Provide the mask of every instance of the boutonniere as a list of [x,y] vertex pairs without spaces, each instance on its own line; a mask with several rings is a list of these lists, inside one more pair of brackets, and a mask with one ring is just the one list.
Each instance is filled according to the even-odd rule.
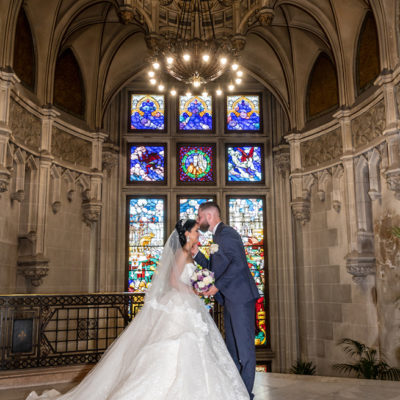
[[214,254],[214,253],[218,252],[219,248],[219,245],[216,243],[214,243],[210,245],[210,254]]

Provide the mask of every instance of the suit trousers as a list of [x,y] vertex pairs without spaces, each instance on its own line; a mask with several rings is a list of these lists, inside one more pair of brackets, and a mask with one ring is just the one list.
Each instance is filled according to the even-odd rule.
[[242,304],[235,304],[230,302],[225,299],[224,310],[224,321],[227,347],[239,371],[251,398],[253,398],[252,391],[254,385],[256,364],[255,343],[255,300]]

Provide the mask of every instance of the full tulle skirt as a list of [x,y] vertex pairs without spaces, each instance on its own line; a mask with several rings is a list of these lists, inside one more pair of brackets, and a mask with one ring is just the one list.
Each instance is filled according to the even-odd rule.
[[159,301],[152,300],[146,303],[138,315],[110,347],[98,363],[79,385],[67,393],[62,395],[54,390],[46,391],[40,396],[33,392],[25,400],[158,400],[249,400],[249,395],[236,367],[216,326],[203,303],[197,296],[189,294],[178,295],[171,292]]

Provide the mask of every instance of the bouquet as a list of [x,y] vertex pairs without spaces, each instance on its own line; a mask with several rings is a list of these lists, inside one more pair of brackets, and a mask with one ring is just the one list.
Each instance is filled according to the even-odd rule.
[[214,274],[214,273],[205,268],[197,267],[190,278],[191,280],[192,285],[196,291],[201,292],[205,292],[209,290],[211,286],[215,283]]

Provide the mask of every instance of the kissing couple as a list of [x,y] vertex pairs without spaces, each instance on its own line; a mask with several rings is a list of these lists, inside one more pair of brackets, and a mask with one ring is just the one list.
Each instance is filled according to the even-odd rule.
[[[255,333],[255,303],[259,296],[257,288],[248,266],[242,240],[239,234],[231,227],[222,223],[219,206],[214,202],[207,202],[200,205],[197,220],[179,220],[166,243],[151,285],[146,294],[144,306],[134,319],[106,351],[98,363],[78,386],[63,395],[53,389],[46,391],[40,396],[33,392],[25,400],[205,400],[251,400],[255,397],[252,393],[256,367],[254,337]],[[224,305],[224,317],[226,344],[208,311],[192,286],[191,278],[196,269],[195,262],[214,273],[215,283],[202,294],[214,297],[216,301]],[[199,230],[213,232],[210,259],[206,258],[198,249]]]

